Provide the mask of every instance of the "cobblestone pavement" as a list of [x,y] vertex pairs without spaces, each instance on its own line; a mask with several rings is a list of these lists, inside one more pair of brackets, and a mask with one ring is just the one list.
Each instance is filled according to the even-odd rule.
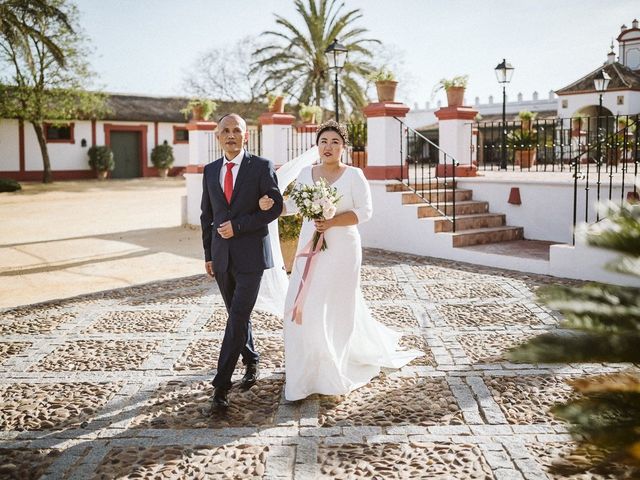
[[622,478],[623,471],[602,475],[547,476],[545,468],[569,455],[570,440],[565,427],[548,414],[549,405],[572,394],[563,381],[569,377],[621,369],[623,365],[513,365],[503,358],[506,349],[558,324],[553,313],[534,302],[533,291],[548,278],[372,250],[367,250],[363,270],[363,291],[376,319],[405,333],[402,345],[423,350],[425,355],[399,371],[388,370],[364,387],[346,397],[315,397],[291,404],[283,399],[284,370],[281,321],[261,311],[253,316],[258,347],[263,355],[262,379],[250,392],[231,391],[231,409],[225,414],[206,415],[212,390],[211,383],[225,319],[222,302],[211,282],[201,275],[0,311],[0,478],[67,478],[71,479],[154,478],[378,478],[480,479]]

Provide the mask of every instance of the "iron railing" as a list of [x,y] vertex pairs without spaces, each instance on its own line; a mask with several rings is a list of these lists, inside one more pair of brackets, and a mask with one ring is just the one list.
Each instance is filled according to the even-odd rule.
[[[345,124],[349,135],[349,146],[345,149],[341,161],[346,164],[356,166],[362,168],[366,166],[367,127],[366,122],[353,122]],[[316,131],[315,127],[302,126],[298,128],[294,127],[287,130],[287,162],[302,154],[315,145]]]
[[[218,141],[214,131],[210,132],[206,132],[207,138],[207,163],[210,163],[223,156],[223,151],[221,146]],[[259,128],[248,128],[248,139],[245,145],[246,150],[256,155],[261,155],[261,129]]]
[[400,134],[400,176],[399,180],[426,203],[436,210],[441,216],[449,220],[452,224],[452,231],[456,232],[456,167],[460,164],[457,160],[425,136],[415,130],[396,117],[393,117],[398,121]]
[[[552,171],[567,172],[573,169],[574,158],[580,158],[581,164],[596,163],[598,144],[602,152],[627,151],[626,160],[631,156],[628,151],[636,131],[630,126],[638,116],[614,116],[563,118],[527,121],[498,122],[480,122],[471,124],[472,131],[477,132],[477,140],[471,144],[471,156],[474,152],[479,170],[499,170],[503,167],[511,171]],[[605,162],[607,169],[618,171],[620,161],[613,164]],[[506,154],[504,160],[503,150]]]
[[[636,203],[640,200],[638,192],[638,172],[640,161],[639,143],[640,137],[640,115],[628,116],[600,117],[596,127],[597,136],[586,144],[584,150],[578,152],[571,162],[573,174],[573,244],[575,244],[575,231],[578,219],[578,202],[579,180],[584,180],[584,222],[589,223],[593,221],[597,222],[601,220],[599,206],[604,197],[610,202],[622,204],[625,200]],[[595,208],[589,203],[590,191],[595,187]],[[614,192],[619,188],[619,197],[614,197]]]

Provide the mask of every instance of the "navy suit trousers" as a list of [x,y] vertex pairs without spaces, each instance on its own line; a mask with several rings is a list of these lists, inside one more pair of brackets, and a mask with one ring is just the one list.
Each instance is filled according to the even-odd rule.
[[238,360],[241,354],[245,364],[258,363],[259,356],[254,347],[250,316],[257,298],[263,272],[239,273],[234,267],[232,262],[226,272],[216,272],[215,277],[226,306],[228,317],[225,333],[218,360],[217,373],[212,383],[216,387],[227,389],[231,388],[231,379]]

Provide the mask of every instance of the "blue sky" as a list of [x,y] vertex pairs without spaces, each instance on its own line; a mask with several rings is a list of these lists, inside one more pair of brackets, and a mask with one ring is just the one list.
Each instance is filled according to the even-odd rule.
[[[400,56],[401,62],[396,66],[402,86],[401,98],[410,105],[430,100],[432,88],[440,78],[466,74],[470,76],[467,98],[479,96],[484,102],[490,94],[497,98],[502,94],[492,69],[505,57],[516,68],[512,83],[508,88],[513,98],[520,91],[527,100],[535,89],[544,97],[549,90],[560,88],[592,70],[605,61],[610,43],[619,33],[621,24],[630,25],[634,18],[640,18],[640,2],[636,0],[539,0],[532,2],[501,0],[345,0],[346,8],[360,8],[364,15],[358,25],[370,29],[370,37],[379,39]],[[90,62],[99,77],[96,83],[107,91],[163,95],[183,95],[183,78],[196,58],[207,49],[235,44],[240,38],[275,28],[273,13],[297,21],[292,0],[77,0],[81,25],[91,40],[94,52]]]

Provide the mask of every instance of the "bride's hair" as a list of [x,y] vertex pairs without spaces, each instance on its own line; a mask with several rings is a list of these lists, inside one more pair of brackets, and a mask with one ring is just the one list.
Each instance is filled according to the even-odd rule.
[[316,132],[316,144],[317,144],[322,133],[329,131],[333,131],[337,133],[342,138],[345,146],[349,144],[348,139],[349,138],[347,129],[345,125],[337,122],[334,120],[330,120],[319,125],[318,126]]

